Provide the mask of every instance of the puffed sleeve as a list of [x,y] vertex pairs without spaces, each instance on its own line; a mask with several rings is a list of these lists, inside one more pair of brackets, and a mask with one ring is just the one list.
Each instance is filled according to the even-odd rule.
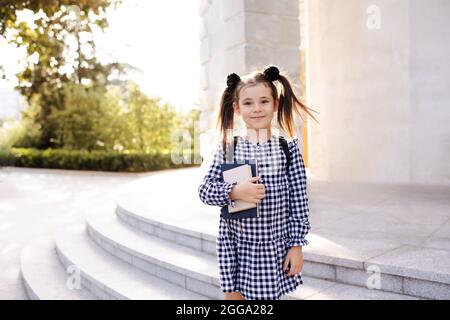
[[224,181],[220,168],[220,164],[223,163],[223,151],[220,143],[219,145],[218,143],[215,153],[213,157],[213,161],[208,170],[202,182],[198,188],[199,197],[202,202],[208,205],[220,206],[221,207],[227,205],[235,206],[235,201],[231,199],[229,194],[236,183],[231,184]]
[[298,138],[294,138],[289,144],[289,149],[291,157],[290,165],[288,170],[289,192],[289,203],[290,211],[288,220],[289,242],[288,247],[309,245],[309,243],[305,238],[310,229],[309,216],[309,211],[307,189],[307,179],[303,159],[299,149]]

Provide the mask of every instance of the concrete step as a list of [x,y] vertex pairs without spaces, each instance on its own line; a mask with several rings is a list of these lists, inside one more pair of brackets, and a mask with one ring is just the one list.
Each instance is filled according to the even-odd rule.
[[[308,245],[304,250],[304,262],[303,275],[338,283],[367,288],[368,278],[378,270],[381,278],[379,289],[383,291],[414,296],[427,299],[450,299],[450,286],[447,275],[436,274],[399,266],[391,265],[377,261],[377,257],[363,261],[332,256],[321,252],[322,248],[311,249]],[[208,214],[196,212],[192,212],[187,207],[182,214],[190,217],[189,223],[180,224],[171,214],[164,215],[157,211],[151,212],[135,212],[131,209],[127,209],[127,201],[117,202],[116,214],[124,223],[135,229],[165,240],[212,255],[216,255],[215,246],[216,236],[214,231],[218,223]],[[311,242],[315,243],[324,242],[324,239],[316,238]],[[324,243],[324,251],[329,250],[330,243]]]
[[[93,214],[87,218],[87,224],[88,232],[92,239],[108,252],[127,263],[150,274],[155,275],[180,286],[184,285],[189,290],[200,293],[214,299],[223,299],[223,294],[220,289],[216,256],[197,249],[187,247],[181,244],[139,231],[125,223],[112,213]],[[299,287],[296,291],[283,297],[282,300],[301,299],[415,299],[414,297],[377,290],[371,290],[367,288],[338,283],[331,281],[304,276],[304,285]]]
[[87,227],[88,233],[94,241],[108,252],[127,263],[139,269],[177,285],[198,293],[202,293],[213,299],[222,299],[223,295],[219,287],[217,265],[215,256],[148,234],[130,227],[123,223],[112,211],[93,214],[87,217]]
[[88,235],[86,231],[86,222],[80,222],[68,228],[65,228],[59,231],[56,236],[56,251],[65,268],[72,266],[77,269],[81,277],[81,283],[84,288],[99,298],[104,299],[169,300],[203,300],[208,298],[203,295],[194,293],[182,287],[173,284],[135,268],[129,264],[118,259],[99,247]]
[[21,275],[28,297],[33,300],[90,300],[97,298],[81,286],[79,286],[69,280],[70,274],[66,272],[57,255],[55,249],[55,242],[52,236],[35,239],[25,246],[22,250],[20,260],[20,265]]
[[183,209],[182,214],[189,217],[189,221],[185,221],[180,217],[179,221],[174,221],[168,217],[172,216],[168,214],[162,219],[158,211],[151,212],[150,214],[141,214],[128,209],[123,203],[118,202],[116,207],[113,209],[120,220],[136,229],[169,241],[213,255],[216,253],[215,240],[216,242],[216,234],[210,231],[218,226],[209,216],[193,211],[190,207]]
[[[311,179],[308,185],[312,192],[310,201],[312,230],[308,236],[310,244],[303,249],[305,261],[303,274],[336,282],[365,287],[373,274],[381,275],[381,290],[433,299],[450,299],[450,252],[448,232],[450,227],[449,214],[448,188],[442,188],[406,185],[323,182]],[[189,169],[180,169],[141,179],[131,183],[115,198],[118,205],[117,213],[121,219],[135,228],[171,241],[212,254],[215,252],[215,240],[219,223],[219,208],[206,205],[199,200],[198,187],[206,174],[205,170]],[[171,201],[171,195],[176,195],[176,201]]]

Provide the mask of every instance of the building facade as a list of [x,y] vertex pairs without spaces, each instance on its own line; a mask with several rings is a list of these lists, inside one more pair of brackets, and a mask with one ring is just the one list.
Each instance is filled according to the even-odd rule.
[[[408,0],[363,1],[359,0],[330,1],[326,0],[200,0],[199,10],[201,21],[201,64],[200,103],[202,110],[200,129],[201,152],[204,157],[209,157],[218,135],[216,123],[220,94],[224,88],[227,74],[233,72],[244,74],[271,64],[281,66],[294,81],[296,89],[310,107],[319,112],[314,114],[320,123],[297,121],[297,132],[302,141],[302,151],[311,174],[321,180],[450,185],[450,60],[450,2],[443,0],[420,1]],[[243,126],[237,122],[236,127]]]

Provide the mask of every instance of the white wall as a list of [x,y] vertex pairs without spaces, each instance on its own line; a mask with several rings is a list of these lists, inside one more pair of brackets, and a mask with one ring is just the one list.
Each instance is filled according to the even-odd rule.
[[[318,125],[313,123],[311,135],[310,164],[312,173],[320,179],[329,180],[350,180],[450,185],[450,81],[450,1],[442,0],[386,0],[374,1],[352,0],[331,1],[327,0],[307,0],[309,40],[309,93],[311,106],[321,112]],[[370,29],[367,25],[378,15],[367,11],[374,4],[379,9],[380,29]]]

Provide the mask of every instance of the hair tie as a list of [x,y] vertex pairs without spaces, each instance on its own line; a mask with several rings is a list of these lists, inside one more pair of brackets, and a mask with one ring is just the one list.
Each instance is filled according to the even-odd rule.
[[227,87],[230,89],[234,89],[241,80],[239,76],[236,73],[232,73],[227,76]]
[[270,65],[266,67],[263,72],[266,78],[271,82],[279,79],[280,78],[280,74],[279,70],[276,66],[272,65]]

